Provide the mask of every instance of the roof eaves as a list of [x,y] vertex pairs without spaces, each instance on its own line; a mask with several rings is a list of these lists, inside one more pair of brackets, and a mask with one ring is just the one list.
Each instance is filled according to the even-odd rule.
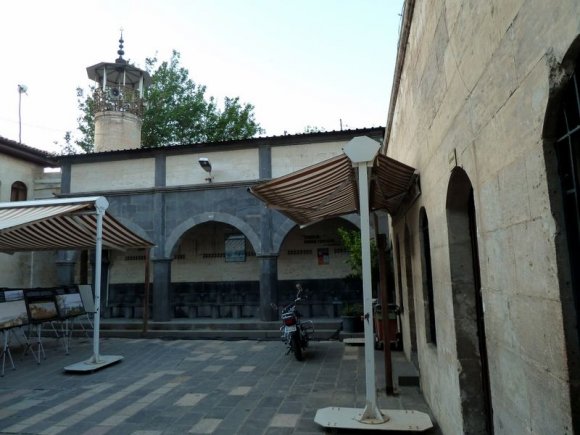
[[58,164],[53,154],[34,148],[0,136],[0,153],[4,154],[36,164],[48,167],[56,167]]
[[109,151],[94,153],[56,156],[57,161],[84,160],[100,157],[120,157],[126,154],[150,155],[155,154],[161,151],[166,152],[178,152],[182,150],[198,151],[219,150],[230,150],[252,146],[253,147],[263,145],[289,145],[345,139],[350,139],[354,135],[383,136],[385,131],[384,127],[371,127],[367,128],[363,128],[344,130],[337,130],[326,132],[303,133],[290,135],[261,136],[252,138],[223,141],[171,145],[156,147]]

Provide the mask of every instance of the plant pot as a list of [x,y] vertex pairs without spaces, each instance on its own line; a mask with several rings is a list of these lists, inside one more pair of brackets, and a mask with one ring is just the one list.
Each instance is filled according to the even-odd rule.
[[363,331],[363,324],[360,316],[342,316],[342,324],[343,332],[350,333],[357,333]]

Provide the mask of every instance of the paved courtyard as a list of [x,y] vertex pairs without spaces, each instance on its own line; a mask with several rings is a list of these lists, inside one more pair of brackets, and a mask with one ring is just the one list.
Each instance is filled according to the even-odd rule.
[[[63,371],[64,366],[87,359],[92,353],[92,340],[74,338],[69,355],[65,355],[63,346],[54,339],[45,339],[46,357],[40,364],[17,348],[13,352],[16,370],[6,367],[5,377],[0,378],[0,434],[87,435],[113,434],[124,435],[201,434],[318,434],[326,432],[313,421],[317,409],[330,406],[365,407],[364,346],[347,346],[338,341],[311,342],[304,362],[297,362],[292,355],[286,355],[283,343],[275,341],[238,341],[130,339],[102,339],[100,352],[105,355],[124,355],[122,362],[90,374],[70,374]],[[378,404],[383,409],[412,409],[429,412],[417,387],[400,387],[401,395],[389,398],[379,391]],[[377,350],[377,388],[384,388],[381,374],[383,353]],[[400,353],[394,353],[395,369],[405,363]],[[349,430],[336,433],[354,433]]]

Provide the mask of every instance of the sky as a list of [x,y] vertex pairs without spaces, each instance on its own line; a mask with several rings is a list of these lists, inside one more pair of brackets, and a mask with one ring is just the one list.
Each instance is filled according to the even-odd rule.
[[[123,28],[125,58],[141,68],[145,68],[145,58],[155,56],[161,61],[169,60],[173,49],[181,53],[181,65],[189,70],[189,76],[195,83],[206,86],[206,97],[213,96],[220,101],[225,97],[239,97],[241,102],[253,104],[256,119],[265,131],[264,136],[303,133],[307,125],[330,131],[351,128],[385,126],[400,28],[403,0],[97,0],[20,0],[0,2],[0,65],[0,136],[28,145],[57,154],[68,130],[76,137],[79,115],[76,87],[87,89],[91,83],[87,76],[86,67],[102,62],[114,62],[117,56],[120,32]],[[20,95],[17,85],[26,85],[27,92]]]

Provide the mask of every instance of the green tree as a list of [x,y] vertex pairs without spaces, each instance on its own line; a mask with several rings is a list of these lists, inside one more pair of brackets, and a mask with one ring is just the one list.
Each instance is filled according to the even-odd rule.
[[[77,119],[78,125],[78,129],[82,137],[73,142],[86,153],[94,151],[94,138],[95,126],[94,122],[95,106],[95,102],[92,96],[97,86],[91,86],[89,94],[85,99],[83,89],[77,86],[77,102],[81,115]],[[65,148],[65,151],[68,147],[69,154],[74,154],[74,148],[69,146]],[[70,134],[68,139],[65,135],[65,142],[70,145]]]
[[[362,278],[361,232],[358,230],[347,230],[343,228],[338,228],[338,233],[343,245],[349,251],[349,256],[346,260],[351,269],[351,273],[350,276],[356,278]],[[371,251],[371,269],[373,281],[376,281],[378,274],[378,266],[377,245],[375,239],[370,239]]]
[[[151,75],[151,84],[145,91],[146,107],[143,114],[142,137],[142,147],[157,147],[183,144],[232,140],[248,138],[265,132],[254,118],[254,107],[247,103],[243,104],[236,98],[225,97],[222,108],[213,97],[205,98],[206,87],[195,83],[189,76],[189,71],[180,64],[180,53],[174,50],[170,60],[159,63],[157,58],[146,58],[146,69]],[[78,127],[81,137],[74,142],[86,152],[91,152],[94,147],[94,112],[93,87],[90,93],[85,99],[81,89],[77,89],[78,103],[81,115],[78,119]]]

